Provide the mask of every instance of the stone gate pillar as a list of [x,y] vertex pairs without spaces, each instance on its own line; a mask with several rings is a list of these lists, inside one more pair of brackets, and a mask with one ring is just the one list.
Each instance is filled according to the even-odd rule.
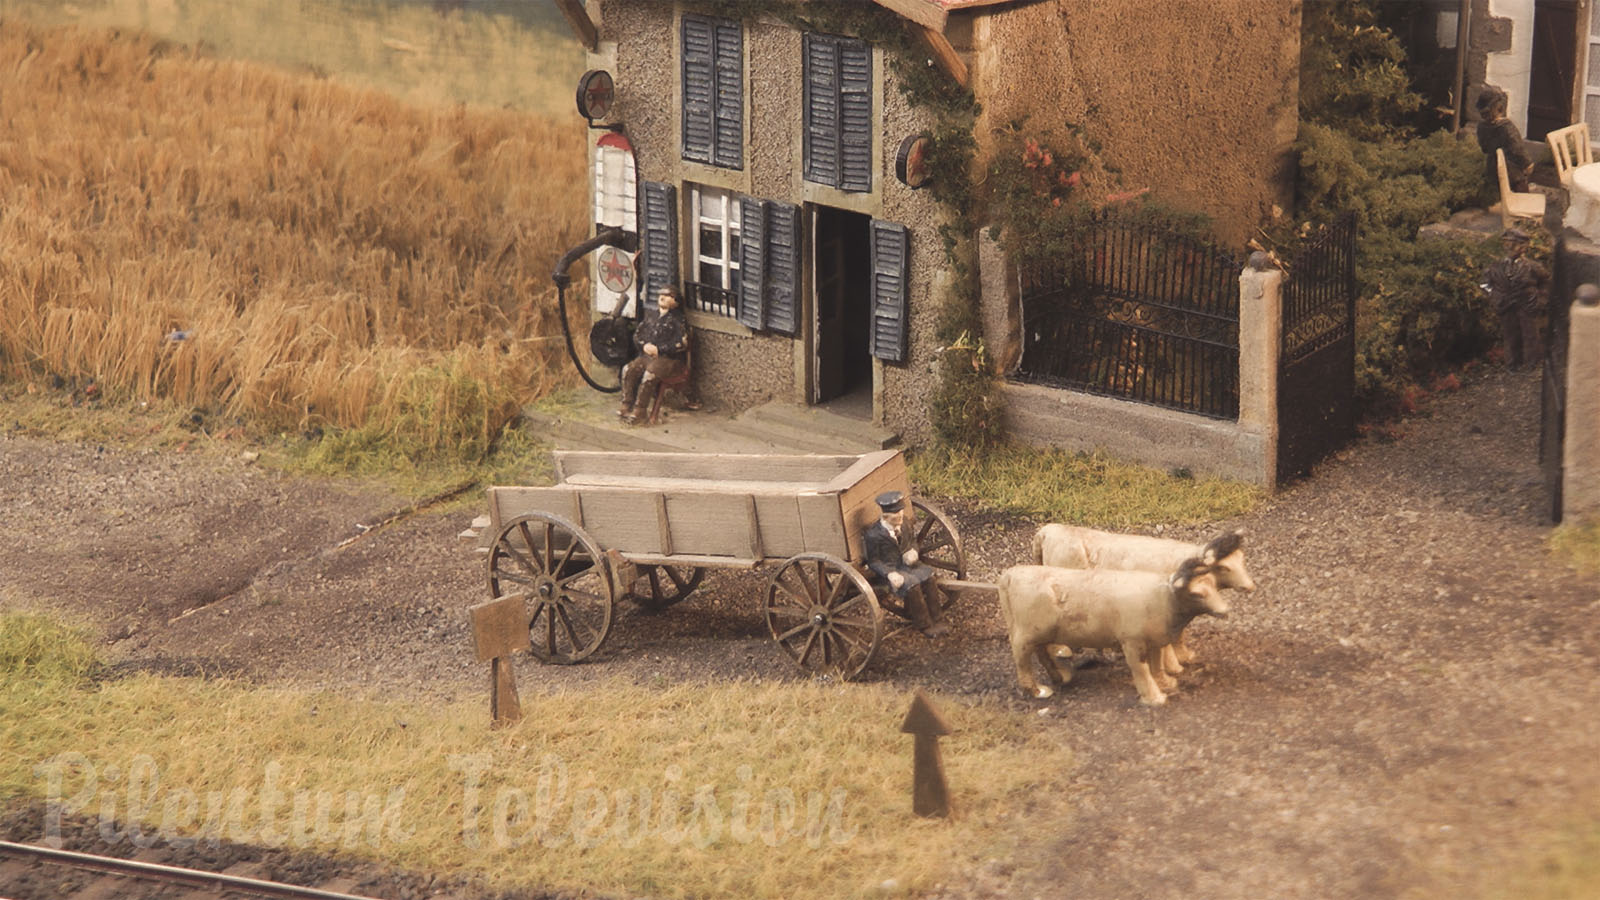
[[1586,283],[1578,291],[1570,311],[1565,402],[1565,435],[1563,443],[1562,522],[1575,523],[1586,517],[1600,517],[1600,288]]

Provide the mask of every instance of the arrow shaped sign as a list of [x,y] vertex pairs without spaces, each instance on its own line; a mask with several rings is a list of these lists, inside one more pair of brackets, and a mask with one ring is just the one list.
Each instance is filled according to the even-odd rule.
[[949,805],[947,785],[943,771],[938,741],[940,736],[950,734],[951,730],[921,691],[917,690],[900,730],[914,735],[914,771],[913,810],[916,815],[924,817],[949,817]]

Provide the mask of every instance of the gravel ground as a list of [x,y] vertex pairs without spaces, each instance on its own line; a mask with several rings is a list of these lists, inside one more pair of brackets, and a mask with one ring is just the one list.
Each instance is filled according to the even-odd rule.
[[[1536,465],[1538,374],[1492,371],[1475,377],[1388,439],[1360,441],[1244,519],[1166,532],[1195,540],[1242,524],[1258,592],[1237,599],[1230,620],[1196,622],[1189,641],[1201,656],[1166,708],[1142,708],[1119,661],[1090,667],[1050,702],[1017,695],[994,603],[975,594],[956,609],[953,635],[931,642],[911,632],[889,636],[865,674],[865,679],[987,698],[1067,731],[1075,754],[1071,819],[1037,823],[1014,858],[995,860],[946,888],[946,896],[1336,897],[1476,895],[1485,870],[1530,865],[1538,841],[1573,818],[1593,820],[1600,797],[1600,733],[1587,713],[1600,698],[1600,579],[1567,571],[1547,556],[1543,493]],[[233,459],[60,444],[13,434],[0,438],[0,602],[84,613],[100,623],[112,657],[127,669],[229,673],[269,682],[361,690],[393,696],[483,697],[485,668],[472,660],[464,608],[487,598],[481,558],[455,536],[480,510],[459,505],[424,512],[361,534],[403,502],[368,485],[286,478]],[[608,643],[587,665],[522,669],[524,690],[560,689],[608,679],[800,679],[766,634],[756,601],[763,575],[715,571],[693,597],[661,615],[623,608]],[[1033,523],[944,503],[960,525],[979,581],[1025,559]]]

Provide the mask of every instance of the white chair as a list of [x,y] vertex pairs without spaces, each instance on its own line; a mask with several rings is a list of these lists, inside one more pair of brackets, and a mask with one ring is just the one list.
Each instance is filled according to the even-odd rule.
[[1510,228],[1516,219],[1527,219],[1542,220],[1545,211],[1546,197],[1541,193],[1531,193],[1515,192],[1511,188],[1503,149],[1496,149],[1496,156],[1498,176],[1501,198],[1501,214],[1504,227]]
[[1590,139],[1590,134],[1587,124],[1582,122],[1547,132],[1546,140],[1551,150],[1557,173],[1562,185],[1571,188],[1571,171],[1578,166],[1590,164],[1593,160]]

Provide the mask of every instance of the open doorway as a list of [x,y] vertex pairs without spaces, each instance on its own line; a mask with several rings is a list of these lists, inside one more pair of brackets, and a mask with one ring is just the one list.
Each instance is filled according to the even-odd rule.
[[861,418],[872,417],[872,360],[870,352],[871,298],[870,216],[818,205],[812,212],[813,282],[815,293],[813,320],[814,345],[812,403],[827,404],[832,411]]
[[1579,33],[1577,0],[1535,0],[1526,138],[1530,140],[1542,140],[1549,131],[1572,124],[1573,96],[1576,78],[1577,38]]

